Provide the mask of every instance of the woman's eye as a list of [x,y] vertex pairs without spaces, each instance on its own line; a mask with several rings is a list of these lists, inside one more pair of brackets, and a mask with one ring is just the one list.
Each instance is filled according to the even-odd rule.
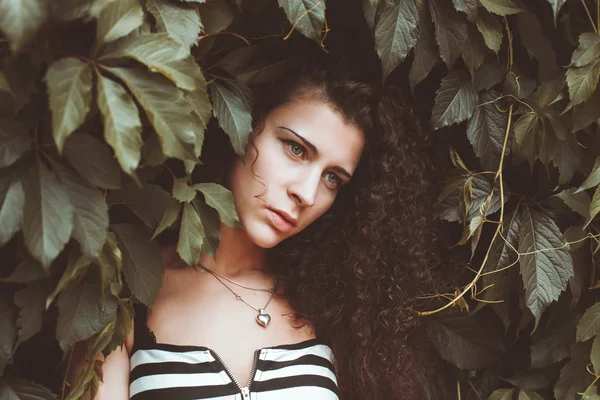
[[332,173],[328,173],[327,175],[326,173],[326,179],[328,183],[336,187],[341,185],[341,179],[336,175]]
[[304,157],[306,151],[304,147],[295,142],[291,141],[286,141],[286,145],[287,145],[290,152],[294,155],[298,157]]

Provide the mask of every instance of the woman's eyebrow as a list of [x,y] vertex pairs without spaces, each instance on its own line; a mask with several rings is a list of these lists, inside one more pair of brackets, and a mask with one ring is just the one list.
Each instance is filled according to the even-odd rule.
[[[281,126],[277,127],[288,131],[295,135],[298,139],[302,141],[315,155],[318,155],[318,151],[316,147],[310,142],[302,136],[291,129],[283,126]],[[331,169],[345,176],[349,179],[351,179],[352,175],[342,167],[337,166]]]

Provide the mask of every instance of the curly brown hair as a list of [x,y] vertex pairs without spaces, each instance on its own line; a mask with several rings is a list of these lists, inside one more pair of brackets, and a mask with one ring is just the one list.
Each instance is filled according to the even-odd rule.
[[[392,85],[381,86],[376,72],[350,68],[351,62],[326,56],[303,56],[303,65],[298,65],[265,90],[254,108],[254,135],[260,134],[262,121],[271,110],[289,101],[300,92],[329,103],[348,121],[365,132],[365,148],[351,183],[341,190],[330,210],[299,234],[279,244],[269,254],[268,271],[276,276],[296,314],[298,326],[307,321],[314,326],[317,337],[330,345],[333,351],[341,399],[421,399],[426,397],[423,371],[432,365],[434,356],[427,344],[425,331],[415,313],[418,295],[435,291],[440,283],[431,270],[437,263],[436,254],[431,250],[434,239],[433,205],[435,172],[429,159],[430,147],[425,131],[400,89]],[[235,155],[221,135],[208,135],[203,156],[205,179],[215,179],[214,171],[220,171],[218,181],[226,183],[227,167]]]

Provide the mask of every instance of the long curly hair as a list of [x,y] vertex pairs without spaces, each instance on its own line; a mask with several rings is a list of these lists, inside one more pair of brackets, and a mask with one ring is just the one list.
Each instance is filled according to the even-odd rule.
[[[432,248],[435,240],[433,214],[435,172],[430,161],[430,146],[426,133],[399,87],[388,85],[382,88],[378,76],[371,71],[351,70],[348,60],[333,60],[328,56],[307,57],[304,63],[287,72],[263,92],[254,108],[254,134],[260,134],[262,121],[271,110],[289,101],[300,92],[330,104],[350,123],[360,128],[365,134],[365,148],[351,183],[341,189],[332,207],[305,230],[276,246],[268,255],[268,271],[276,276],[286,298],[294,309],[297,325],[307,322],[314,326],[317,337],[330,345],[335,357],[334,363],[341,399],[421,399],[426,397],[424,371],[434,362],[425,331],[415,313],[419,295],[436,291],[441,281],[431,272],[439,260]],[[217,181],[226,182],[227,171],[222,168],[235,157],[230,148],[226,157],[222,148],[215,152],[215,147],[227,145],[223,135],[208,135],[203,155],[205,179],[215,179],[214,171],[220,171]]]

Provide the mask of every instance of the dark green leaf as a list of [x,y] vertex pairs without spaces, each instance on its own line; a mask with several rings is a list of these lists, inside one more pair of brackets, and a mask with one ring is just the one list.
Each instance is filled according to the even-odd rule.
[[71,251],[68,255],[67,267],[53,291],[46,298],[45,308],[48,309],[58,295],[69,285],[78,284],[81,279],[86,275],[88,268],[91,263],[90,259],[76,251]]
[[179,214],[181,210],[182,206],[180,202],[174,199],[170,199],[164,214],[152,236],[151,240],[154,240],[155,237],[166,229],[173,225],[178,218]]
[[492,63],[484,64],[476,71],[475,76],[475,83],[478,91],[489,89],[502,81],[505,77],[506,68],[503,64],[494,62]]
[[521,154],[527,158],[532,166],[535,161],[539,147],[539,118],[537,114],[533,113],[528,113],[521,116],[514,125],[515,138],[520,150]]
[[518,251],[522,254],[520,264],[526,295],[526,304],[536,318],[536,328],[543,312],[549,304],[558,299],[561,292],[565,290],[569,279],[574,274],[571,256],[567,250],[563,248],[564,240],[562,234],[552,219],[546,214],[530,208],[527,204],[522,207],[523,219],[523,225],[520,232]]
[[473,25],[469,25],[468,30],[468,35],[463,48],[461,55],[474,80],[476,71],[482,64],[485,58],[487,49],[480,33]]
[[559,141],[558,147],[554,156],[553,163],[559,170],[559,184],[565,184],[571,180],[576,170],[578,169],[582,159],[581,145],[576,141],[573,136],[566,141]]
[[440,88],[437,90],[435,104],[432,111],[431,123],[434,128],[437,129],[463,121],[471,117],[477,104],[477,95],[476,90],[467,72],[463,69],[456,69],[443,79]]
[[503,37],[503,32],[501,24],[498,21],[495,16],[488,12],[487,10],[481,9],[479,11],[476,23],[478,29],[481,33],[487,47],[497,53],[500,49]]
[[67,189],[70,201],[73,206],[73,238],[79,242],[83,254],[91,258],[97,256],[105,241],[109,223],[108,208],[103,195],[98,189],[92,186],[76,174],[73,170],[57,164],[57,171],[61,180]]
[[6,243],[21,229],[23,216],[24,198],[24,191],[21,181],[15,179],[8,187],[5,191],[0,191],[0,245],[4,245]]
[[218,246],[219,246],[221,225],[218,212],[197,197],[192,203],[200,216],[202,222],[204,233],[204,239],[202,243],[202,253],[209,254],[214,257],[215,257]]
[[235,151],[240,155],[244,154],[248,137],[252,129],[252,119],[251,112],[252,106],[251,91],[239,82],[233,82],[229,81],[228,84],[222,84],[216,81],[209,86],[214,108],[213,112],[219,122],[219,125],[228,135]]
[[124,195],[122,201],[151,229],[155,229],[159,223],[170,199],[171,195],[160,186],[151,184],[144,184],[140,189],[137,185],[133,184],[127,186],[124,190]]
[[571,59],[571,66],[581,67],[587,65],[593,61],[600,57],[600,34],[589,32],[582,33],[579,38],[579,47],[574,52]]
[[431,318],[426,325],[429,337],[443,359],[462,369],[479,369],[493,364],[504,349],[501,339],[490,326],[482,323],[474,316],[468,316],[456,313]]
[[375,28],[375,41],[377,53],[382,62],[384,77],[386,77],[402,62],[417,42],[417,32],[418,12],[414,0],[406,0],[385,8],[379,16]]
[[517,387],[535,390],[542,389],[549,387],[557,380],[558,370],[553,366],[550,367],[542,368],[531,368],[517,374],[509,378],[502,378],[506,381]]
[[25,126],[21,123],[15,120],[0,118],[0,168],[8,167],[18,160],[24,153],[30,149],[32,142]]
[[10,42],[12,51],[16,51],[20,49],[35,36],[40,27],[45,21],[47,17],[47,2],[40,0],[19,0],[15,1],[0,1],[0,29],[8,38]]
[[182,53],[180,44],[170,37],[168,33],[157,33],[153,34],[142,35],[130,38],[120,43],[119,47],[110,53],[102,56],[106,58],[123,57],[130,57],[146,65],[151,71],[160,73],[175,83],[179,88],[190,91],[206,85],[206,83],[199,67],[191,56],[178,56]]
[[585,192],[581,192],[575,193],[576,188],[569,188],[571,189],[566,189],[555,195],[557,197],[564,201],[565,204],[574,211],[578,213],[582,216],[587,219],[589,216],[589,209],[591,201],[589,195]]
[[417,84],[427,77],[439,59],[439,55],[437,45],[435,41],[435,33],[434,28],[428,7],[426,2],[421,2],[418,6],[419,21],[418,26],[418,39],[415,50],[415,55],[411,67],[409,75],[409,82],[413,91]]
[[139,69],[110,68],[110,71],[122,79],[145,110],[149,120],[155,129],[161,140],[163,152],[166,156],[185,160],[196,161],[195,148],[196,137],[194,132],[197,128],[190,108],[186,102],[182,93],[167,80],[159,75]]
[[0,379],[0,399],[7,400],[58,400],[58,397],[54,395],[51,391],[43,386],[24,379],[12,377],[4,377]]
[[324,29],[325,15],[325,2],[321,0],[278,0],[278,4],[284,11],[291,24],[303,35],[319,43],[321,39],[321,35]]
[[142,142],[141,131],[141,124],[138,110],[131,96],[122,86],[111,80],[101,75],[98,75],[98,106],[103,115],[104,137],[107,143],[111,146],[120,165],[123,171],[135,178],[135,172],[140,162]]
[[573,108],[573,115],[572,120],[573,122],[572,133],[583,129],[600,119],[600,88],[597,87],[591,96],[583,103]]
[[212,0],[207,3],[200,4],[199,8],[199,12],[205,28],[205,31],[210,34],[223,31],[229,27],[233,21],[234,17],[233,11],[225,0]]
[[492,393],[488,399],[489,400],[512,400],[514,396],[515,389],[497,389]]
[[63,351],[68,350],[76,341],[83,340],[88,338],[103,328],[105,324],[114,318],[117,306],[117,300],[111,295],[105,296],[103,303],[101,300],[101,286],[97,279],[89,275],[84,281],[77,285],[68,286],[58,297],[58,304],[59,314],[57,324],[56,337]]
[[540,108],[544,108],[554,103],[560,95],[563,87],[563,83],[562,79],[559,79],[551,81],[545,82],[538,87],[536,93],[536,103]]
[[588,340],[600,333],[600,303],[597,303],[587,309],[580,320],[577,326],[577,342],[583,342]]
[[0,320],[3,322],[0,325],[0,360],[5,361],[10,359],[13,353],[14,348],[17,336],[15,311],[12,304],[0,298]]
[[566,79],[569,90],[570,102],[566,109],[568,109],[587,100],[592,94],[596,88],[600,74],[600,59],[597,59],[584,67],[570,67],[567,72]]
[[[535,368],[548,367],[556,364],[569,356],[569,352],[576,326],[577,316],[570,312],[571,300],[571,296],[562,296],[560,300],[552,305],[549,310],[549,315],[544,324],[533,336],[533,342],[531,346],[531,366]],[[540,389],[538,387],[531,389]]]
[[28,283],[34,281],[38,279],[46,278],[45,272],[35,261],[31,260],[22,260],[17,266],[12,273],[8,277],[4,278],[0,278],[0,282],[17,283],[23,284]]
[[588,189],[592,188],[600,184],[600,155],[596,160],[591,172],[589,175],[577,191],[578,192]]
[[142,25],[144,18],[144,14],[141,6],[139,0],[121,0],[117,1],[112,1],[103,8],[99,15],[96,27],[97,31],[96,35],[96,39],[99,45],[105,44],[127,35]]
[[544,400],[543,397],[534,391],[526,389],[521,389],[518,396],[518,400]]
[[235,207],[235,203],[233,195],[229,190],[222,186],[214,183],[202,183],[192,186],[195,190],[199,191],[203,194],[207,204],[211,207],[218,211],[221,221],[228,226],[236,228],[241,227],[238,215]]
[[589,359],[591,343],[577,343],[571,349],[571,360],[562,367],[559,379],[554,388],[554,395],[556,400],[577,400],[581,398],[579,394],[585,391],[588,386],[592,383],[592,376],[587,372],[586,368]]
[[151,232],[138,226],[127,224],[119,224],[114,226],[114,230],[118,234],[123,246],[120,246],[124,253],[123,262],[123,270],[126,279],[134,295],[147,306],[151,306],[156,298],[162,281],[163,272],[162,251],[158,243],[151,241]]
[[24,184],[25,200],[23,212],[23,232],[26,246],[32,255],[47,269],[63,248],[69,239],[73,229],[73,207],[70,202],[67,189],[58,179],[54,173],[50,171],[39,160],[30,168]]
[[[502,152],[503,142],[508,120],[507,113],[501,111],[494,101],[500,95],[494,91],[489,91],[480,95],[479,103],[483,105],[478,106],[469,121],[467,127],[467,136],[474,149],[476,154],[479,158],[482,166],[487,170],[493,170],[498,168],[500,157]],[[490,104],[485,104],[489,102],[493,102]]]
[[199,260],[204,239],[204,230],[198,213],[190,203],[184,203],[182,219],[177,247],[177,252],[186,263],[191,266],[195,266]]
[[76,58],[69,57],[53,62],[48,69],[45,78],[49,94],[49,103],[52,114],[52,130],[56,145],[61,153],[64,143],[68,136],[74,132],[84,121],[90,107],[92,96],[92,72],[90,66]]
[[450,69],[460,54],[467,35],[467,23],[466,18],[453,8],[451,3],[446,0],[431,0],[429,3],[431,14],[435,27],[436,40],[439,46],[441,57]]
[[517,19],[521,40],[530,55],[534,57],[538,60],[538,77],[543,81],[554,78],[557,73],[558,69],[556,54],[552,46],[548,35],[543,32],[542,27],[538,19],[534,14],[528,13],[522,13],[517,16]]
[[200,19],[196,10],[186,7],[183,5],[165,0],[147,0],[146,5],[147,9],[155,18],[157,27],[159,32],[166,32],[174,39],[178,42],[183,45],[182,55],[190,55],[189,49],[196,44],[202,26]]
[[463,12],[466,14],[469,21],[474,22],[477,17],[478,8],[478,4],[477,0],[452,0],[456,10]]
[[494,13],[501,16],[509,15],[518,13],[523,11],[510,0],[480,0],[481,4],[490,12]]
[[29,284],[24,288],[15,293],[14,302],[20,309],[19,315],[17,320],[18,338],[17,345],[28,340],[42,329],[43,315],[45,309],[46,297],[49,293],[51,289],[47,280],[39,280]]
[[589,225],[589,224],[600,212],[600,186],[597,186],[597,187],[593,196],[592,199],[589,210],[589,218],[586,223],[585,226]]
[[120,171],[119,166],[112,155],[110,150],[107,146],[91,135],[85,134],[75,134],[70,137],[65,144],[64,153],[65,156],[76,171],[92,185],[106,189],[121,189]]

